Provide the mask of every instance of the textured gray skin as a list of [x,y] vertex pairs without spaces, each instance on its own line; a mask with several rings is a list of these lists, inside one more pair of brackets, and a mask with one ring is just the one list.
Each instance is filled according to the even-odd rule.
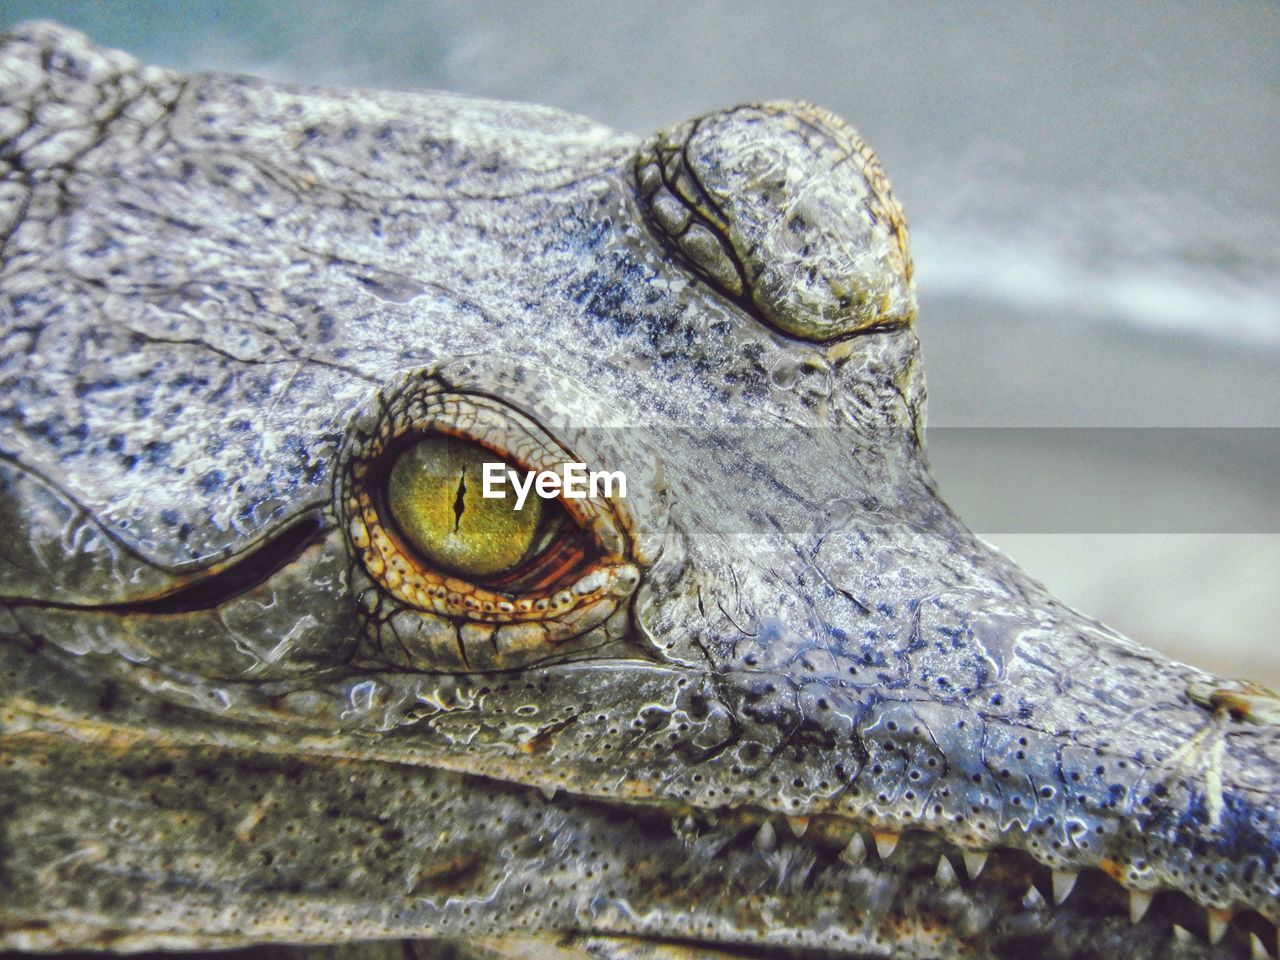
[[[296,90],[240,77],[177,77],[40,23],[15,30],[0,45],[0,418],[0,817],[0,946],[19,950],[187,948],[412,939],[456,955],[506,957],[879,956],[1243,956],[1275,941],[1280,911],[1280,729],[1271,697],[1163,659],[1065,607],[961,524],[937,498],[920,450],[924,401],[906,235],[871,154],[837,118],[799,104],[741,108],[639,142],[553,110],[438,95]],[[494,445],[529,435],[636,478],[628,502],[599,505],[636,577],[611,580],[608,617],[557,621],[559,644],[500,646],[495,628],[395,599],[370,567],[346,506],[379,423],[420,430],[424,410],[447,393],[467,417],[485,406]],[[267,579],[240,591],[170,594],[225,569],[258,569]],[[269,544],[303,530],[279,556]]]

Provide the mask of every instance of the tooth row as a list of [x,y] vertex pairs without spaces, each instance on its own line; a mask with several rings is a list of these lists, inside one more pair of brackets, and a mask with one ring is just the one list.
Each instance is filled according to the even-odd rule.
[[[1234,916],[1232,911],[1206,907],[1206,926],[1209,944],[1215,945],[1221,942]],[[1075,889],[1079,875],[1076,871],[1053,870],[1051,883],[1054,905],[1063,904]],[[838,858],[851,866],[865,862],[869,848],[861,831],[855,831]],[[1129,889],[1129,915],[1131,923],[1137,924],[1145,917],[1154,899],[1154,893],[1147,890]],[[901,834],[889,831],[871,831],[872,841],[881,862],[888,861],[898,846]],[[962,858],[966,875],[972,880],[977,879],[988,862],[989,851],[962,850]],[[771,852],[778,847],[778,834],[770,819],[765,819],[752,842],[760,852]],[[943,887],[954,887],[958,882],[958,876],[950,858],[941,854],[935,873],[937,883]],[[1249,932],[1252,959],[1280,957],[1280,928],[1276,929],[1275,953],[1271,953],[1257,933]],[[786,816],[784,821],[795,838],[803,838],[809,827],[811,818],[800,816]],[[1047,905],[1045,897],[1033,882],[1022,898],[1023,907],[1036,909]],[[1173,924],[1174,937],[1180,940],[1193,936],[1185,927]]]

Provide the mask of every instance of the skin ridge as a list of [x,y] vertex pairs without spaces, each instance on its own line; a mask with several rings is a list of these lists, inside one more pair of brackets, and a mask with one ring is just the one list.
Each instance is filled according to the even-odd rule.
[[[1070,609],[969,532],[939,498],[921,455],[924,397],[905,224],[871,151],[842,120],[807,104],[741,105],[638,141],[550,109],[430,94],[299,90],[238,77],[177,77],[51,24],[27,24],[0,38],[0,522],[11,535],[0,551],[0,946],[11,950],[196,949],[254,944],[413,941],[446,957],[1242,956],[1280,955],[1280,737],[1274,693],[1167,661]],[[364,463],[389,422],[413,432],[461,423],[496,450],[553,446],[629,477],[627,503],[591,503],[576,521],[617,570],[557,586],[543,608],[485,608],[459,576],[411,571],[440,594],[412,593]],[[726,289],[711,247],[689,247],[669,226],[702,197],[740,288]],[[320,505],[313,536],[290,546],[287,534]],[[646,174],[667,153],[683,166]]]

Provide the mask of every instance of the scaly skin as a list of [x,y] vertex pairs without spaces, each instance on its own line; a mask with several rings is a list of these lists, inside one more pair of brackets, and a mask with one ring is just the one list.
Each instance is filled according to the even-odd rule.
[[[871,152],[840,119],[800,103],[737,107],[638,141],[553,110],[432,94],[302,91],[239,77],[177,77],[43,23],[15,29],[0,45],[0,330],[0,677],[0,946],[22,950],[206,948],[251,944],[418,940],[418,952],[482,957],[1237,956],[1276,948],[1280,875],[1280,732],[1274,695],[1165,660],[1069,609],[966,529],[937,497],[921,451],[924,399],[907,237],[901,213]],[[382,462],[398,436],[460,431],[524,466],[572,457],[629,476],[629,495],[564,505],[582,548],[568,580],[507,589],[446,577],[414,558],[386,519]]]

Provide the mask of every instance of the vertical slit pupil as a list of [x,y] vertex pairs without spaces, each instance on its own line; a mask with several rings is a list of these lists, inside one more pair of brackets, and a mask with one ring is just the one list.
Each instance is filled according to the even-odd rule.
[[459,483],[454,505],[455,521],[455,532],[459,531],[461,518],[465,508],[465,494],[467,489],[465,481],[465,467],[460,472]]

